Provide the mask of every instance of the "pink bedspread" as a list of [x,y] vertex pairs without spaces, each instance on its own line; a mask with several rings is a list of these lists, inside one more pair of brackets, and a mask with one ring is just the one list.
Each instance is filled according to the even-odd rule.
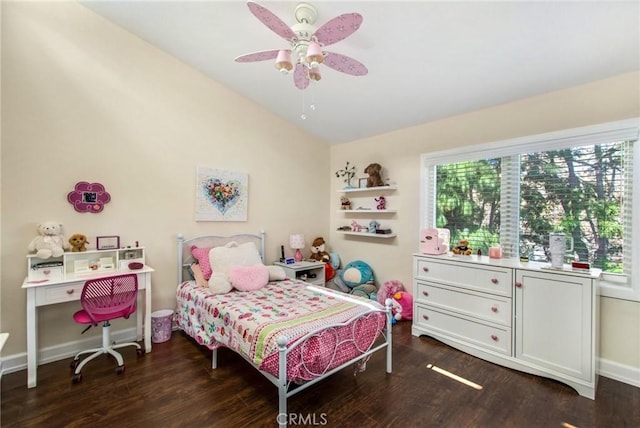
[[[277,338],[284,335],[288,339],[287,376],[289,381],[300,382],[312,379],[366,352],[384,329],[386,319],[383,307],[376,302],[296,281],[286,280],[270,283],[260,290],[248,292],[235,291],[220,295],[213,295],[208,288],[197,287],[194,281],[183,282],[177,288],[177,325],[199,343],[211,349],[225,346],[243,355],[260,369],[278,377],[278,365]],[[319,332],[303,342],[299,339],[313,331]],[[349,325],[339,325],[350,321]]]

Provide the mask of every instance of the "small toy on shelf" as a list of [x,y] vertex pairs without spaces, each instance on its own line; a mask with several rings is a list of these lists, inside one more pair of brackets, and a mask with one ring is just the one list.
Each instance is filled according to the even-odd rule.
[[472,254],[472,250],[469,246],[469,242],[466,240],[459,240],[457,246],[452,249],[453,254],[460,255],[470,255]]
[[377,203],[376,209],[379,210],[385,210],[386,208],[386,200],[384,196],[380,196],[379,198],[374,198],[374,199]]
[[364,169],[364,173],[368,174],[366,186],[367,188],[371,187],[375,187],[384,186],[384,183],[381,177],[381,172],[382,168],[380,164],[376,163],[371,163]]
[[351,223],[351,231],[356,232],[361,232],[362,228],[363,227],[354,220],[352,220]]
[[71,251],[74,252],[82,252],[87,251],[87,239],[86,235],[82,234],[73,234],[69,239],[69,243],[71,246]]
[[379,224],[377,221],[373,220],[372,219],[369,223],[368,232],[371,233],[376,233]]
[[351,210],[351,203],[349,199],[345,196],[342,196],[341,199],[341,210]]
[[28,251],[32,252],[36,252],[36,256],[40,258],[45,259],[52,257],[59,257],[63,255],[64,251],[70,249],[70,245],[69,244],[62,234],[62,224],[52,221],[47,221],[39,224],[37,228],[39,235],[32,240],[28,247]]

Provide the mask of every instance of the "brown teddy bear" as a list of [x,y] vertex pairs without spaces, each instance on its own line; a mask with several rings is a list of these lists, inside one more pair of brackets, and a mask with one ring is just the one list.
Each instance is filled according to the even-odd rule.
[[469,243],[467,240],[459,240],[457,246],[452,249],[453,253],[459,255],[470,255],[472,254],[472,250],[469,246],[468,247]]
[[364,173],[369,175],[367,179],[366,188],[384,186],[384,183],[381,177],[381,170],[382,168],[380,164],[376,163],[371,163],[364,169]]
[[69,238],[69,242],[71,246],[71,251],[74,252],[82,252],[87,251],[86,244],[87,246],[87,238],[85,235],[81,234],[74,234]]
[[311,249],[312,253],[309,259],[321,262],[327,262],[331,259],[329,253],[325,251],[325,240],[321,237],[316,237],[312,243]]

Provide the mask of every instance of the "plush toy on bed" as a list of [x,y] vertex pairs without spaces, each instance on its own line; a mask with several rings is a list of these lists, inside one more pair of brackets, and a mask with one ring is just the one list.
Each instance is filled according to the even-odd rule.
[[47,221],[39,224],[37,228],[39,235],[32,240],[28,247],[28,251],[35,252],[38,258],[46,259],[52,257],[59,257],[63,255],[64,251],[70,249],[70,245],[69,244],[62,234],[62,224],[52,221]]

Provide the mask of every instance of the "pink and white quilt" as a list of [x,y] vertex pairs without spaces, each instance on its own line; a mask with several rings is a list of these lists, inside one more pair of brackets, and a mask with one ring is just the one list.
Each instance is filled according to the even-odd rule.
[[[383,307],[374,301],[345,294],[299,281],[285,280],[271,282],[261,289],[253,291],[234,291],[224,294],[212,294],[208,288],[197,286],[194,281],[183,282],[177,288],[177,312],[175,321],[179,327],[200,344],[212,349],[224,346],[238,352],[260,369],[278,377],[278,360],[277,337],[284,336],[288,339],[287,370],[287,380],[299,383],[313,379],[367,351],[385,328],[386,316]],[[318,332],[305,341],[300,340],[310,332]]]

